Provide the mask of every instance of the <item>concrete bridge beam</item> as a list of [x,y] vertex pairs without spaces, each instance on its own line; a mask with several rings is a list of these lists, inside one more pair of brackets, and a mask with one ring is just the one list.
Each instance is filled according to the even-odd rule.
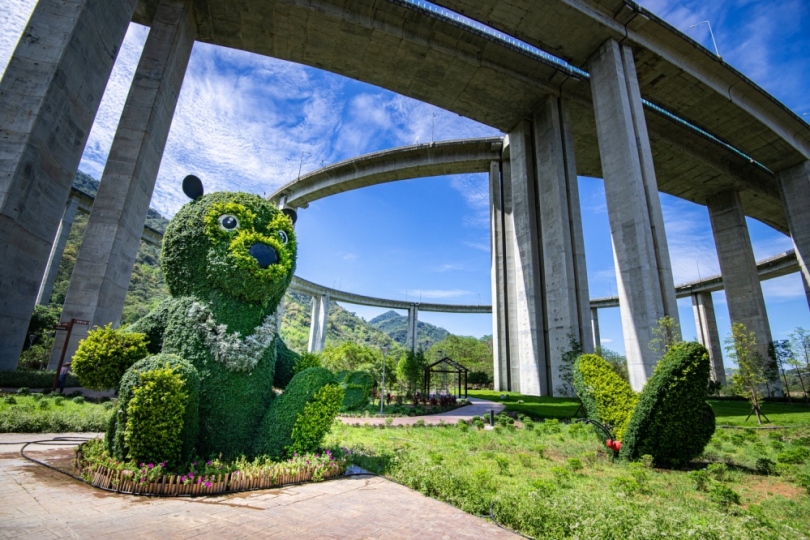
[[609,38],[590,59],[591,85],[599,146],[612,236],[628,368],[632,387],[637,391],[641,390],[657,364],[658,358],[649,346],[659,320],[666,315],[678,320],[677,304],[652,157],[638,86],[632,50]]
[[0,370],[15,370],[56,234],[82,153],[116,57],[135,8],[136,0],[110,2],[39,0],[0,82],[0,239]]
[[571,340],[577,340],[585,353],[593,352],[593,339],[589,316],[590,304],[578,188],[571,119],[568,102],[550,95],[534,115],[534,146],[537,171],[537,191],[543,276],[543,301],[545,305],[545,314],[547,350],[550,373],[550,395],[557,395],[571,390],[563,379],[563,356],[571,347]]
[[328,295],[317,295],[312,297],[312,307],[310,333],[308,347],[308,352],[320,352],[325,349],[326,337],[328,322],[330,296]]
[[758,352],[767,358],[772,337],[755,258],[739,194],[736,190],[718,194],[709,200],[708,209],[724,285],[729,313],[732,324],[743,323],[748,332],[753,332],[756,338]]
[[[90,320],[92,324],[71,335],[66,358],[70,358],[90,327],[111,324],[118,326],[160,163],[196,33],[190,3],[183,0],[160,0],[135,74],[102,177],[67,293],[61,317],[63,322],[76,318]],[[63,346],[64,333],[59,333],[52,350],[50,365],[55,367]]]
[[798,165],[778,173],[781,194],[791,236],[794,244],[796,256],[800,266],[806,294],[810,306],[810,161],[806,161]]
[[79,204],[78,198],[74,197],[69,197],[50,253],[43,279],[40,285],[36,303],[40,305],[47,306],[49,303],[64,251]]
[[697,333],[698,341],[708,350],[712,367],[712,380],[719,382],[725,386],[726,380],[722,354],[722,350],[719,333],[717,328],[716,317],[711,292],[702,292],[691,295]]
[[416,352],[418,340],[418,304],[413,304],[409,307],[408,314],[407,333],[406,344],[407,350]]

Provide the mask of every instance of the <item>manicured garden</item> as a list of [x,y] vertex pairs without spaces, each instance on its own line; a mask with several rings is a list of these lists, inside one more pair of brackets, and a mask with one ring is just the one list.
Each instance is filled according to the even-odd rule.
[[718,429],[701,457],[682,469],[656,469],[647,457],[635,462],[611,461],[604,445],[590,427],[553,421],[528,424],[532,429],[500,427],[491,432],[468,426],[393,428],[362,428],[336,424],[326,442],[352,449],[351,461],[364,468],[387,477],[474,514],[488,516],[491,510],[500,523],[535,538],[777,538],[803,538],[810,535],[810,429],[806,426],[777,430]]
[[0,433],[55,433],[78,432],[103,432],[107,427],[114,405],[112,401],[98,404],[88,402],[82,395],[68,398],[57,393],[44,395],[39,393],[29,394],[23,392],[23,394],[9,394],[0,399]]

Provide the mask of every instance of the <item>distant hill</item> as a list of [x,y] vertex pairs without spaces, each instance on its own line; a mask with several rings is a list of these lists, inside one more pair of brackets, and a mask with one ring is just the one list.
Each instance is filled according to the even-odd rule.
[[[400,345],[405,346],[407,342],[407,326],[408,320],[407,316],[401,315],[392,310],[386,312],[372,319],[369,323],[389,336]],[[428,323],[417,321],[417,348],[427,351],[434,344],[442,340],[449,335],[449,331]]]

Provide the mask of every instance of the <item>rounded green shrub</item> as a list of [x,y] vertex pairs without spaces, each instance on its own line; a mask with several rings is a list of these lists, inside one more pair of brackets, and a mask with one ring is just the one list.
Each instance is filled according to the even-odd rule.
[[286,449],[286,453],[295,452],[302,453],[313,452],[318,449],[332,425],[343,400],[343,390],[340,386],[333,384],[328,384],[321,388],[305,406],[303,412],[299,414],[294,424],[291,436],[293,445]]
[[14,396],[10,395],[6,395],[3,399],[4,399],[4,403],[12,405],[16,404],[17,402]]
[[322,367],[319,355],[315,353],[305,352],[300,354],[294,364],[293,369],[294,375],[306,369],[313,367]]
[[293,431],[300,416],[305,411],[307,404],[316,400],[316,396],[323,387],[335,384],[334,376],[329,370],[322,368],[309,368],[294,376],[283,393],[274,400],[260,428],[255,453],[259,455],[266,455],[274,459],[279,459],[285,455],[286,451],[294,446]]
[[127,419],[124,434],[124,440],[129,452],[129,457],[137,461],[148,463],[170,462],[176,464],[180,461],[182,446],[181,434],[183,427],[183,418],[187,404],[188,394],[185,390],[185,382],[182,376],[166,364],[165,368],[152,370],[139,373],[139,381],[133,389],[133,396],[126,408]]
[[373,376],[364,371],[356,371],[354,372],[342,371],[338,373],[337,379],[344,389],[344,395],[341,410],[348,411],[357,410],[362,408],[368,404],[370,395],[375,383]]
[[[589,419],[611,426],[611,430],[617,440],[622,440],[628,423],[635,407],[638,397],[627,382],[622,379],[613,369],[610,364],[598,355],[588,354],[579,356],[574,364],[573,377],[574,386],[582,402]],[[605,438],[600,429],[600,437]]]
[[85,402],[85,398],[82,396],[79,396],[72,398],[71,402],[78,404],[84,404]]
[[[200,382],[198,372],[190,363],[175,355],[159,354],[137,362],[123,377],[119,395],[105,441],[111,453],[121,460],[131,457],[131,442],[137,445],[138,459],[180,462],[185,461],[194,454],[197,439],[199,419],[198,412]],[[151,445],[148,439],[152,437],[162,441],[168,440],[168,433],[177,440],[169,443],[165,451]],[[138,413],[135,420],[129,421],[133,410],[131,404],[137,394],[141,395],[133,412]],[[152,372],[162,372],[161,377],[156,379],[148,374]],[[177,387],[176,380],[182,381],[181,388]],[[149,390],[138,390],[148,384]],[[171,377],[166,373],[171,370]],[[162,409],[164,402],[166,411]],[[180,413],[180,403],[183,407]]]
[[97,327],[89,332],[87,338],[81,340],[72,362],[72,370],[78,375],[81,385],[85,388],[95,390],[104,390],[112,388],[117,388],[125,371],[136,362],[144,358],[149,354],[145,335],[137,332],[125,332],[113,328],[110,323],[105,328]]
[[681,465],[700,455],[714,433],[715,427],[714,413],[706,402],[708,383],[711,371],[708,351],[697,342],[684,342],[674,345],[661,360],[644,388],[625,432],[620,457],[635,460],[646,454],[651,454],[658,465]]

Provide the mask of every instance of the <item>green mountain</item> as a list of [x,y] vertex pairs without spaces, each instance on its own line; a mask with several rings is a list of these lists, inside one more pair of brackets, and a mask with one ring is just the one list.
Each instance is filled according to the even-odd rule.
[[[369,323],[389,336],[395,341],[404,347],[407,342],[407,331],[408,317],[400,314],[392,310],[386,312],[372,319]],[[429,349],[436,343],[442,340],[450,334],[447,330],[425,322],[417,321],[417,347],[425,351]]]

